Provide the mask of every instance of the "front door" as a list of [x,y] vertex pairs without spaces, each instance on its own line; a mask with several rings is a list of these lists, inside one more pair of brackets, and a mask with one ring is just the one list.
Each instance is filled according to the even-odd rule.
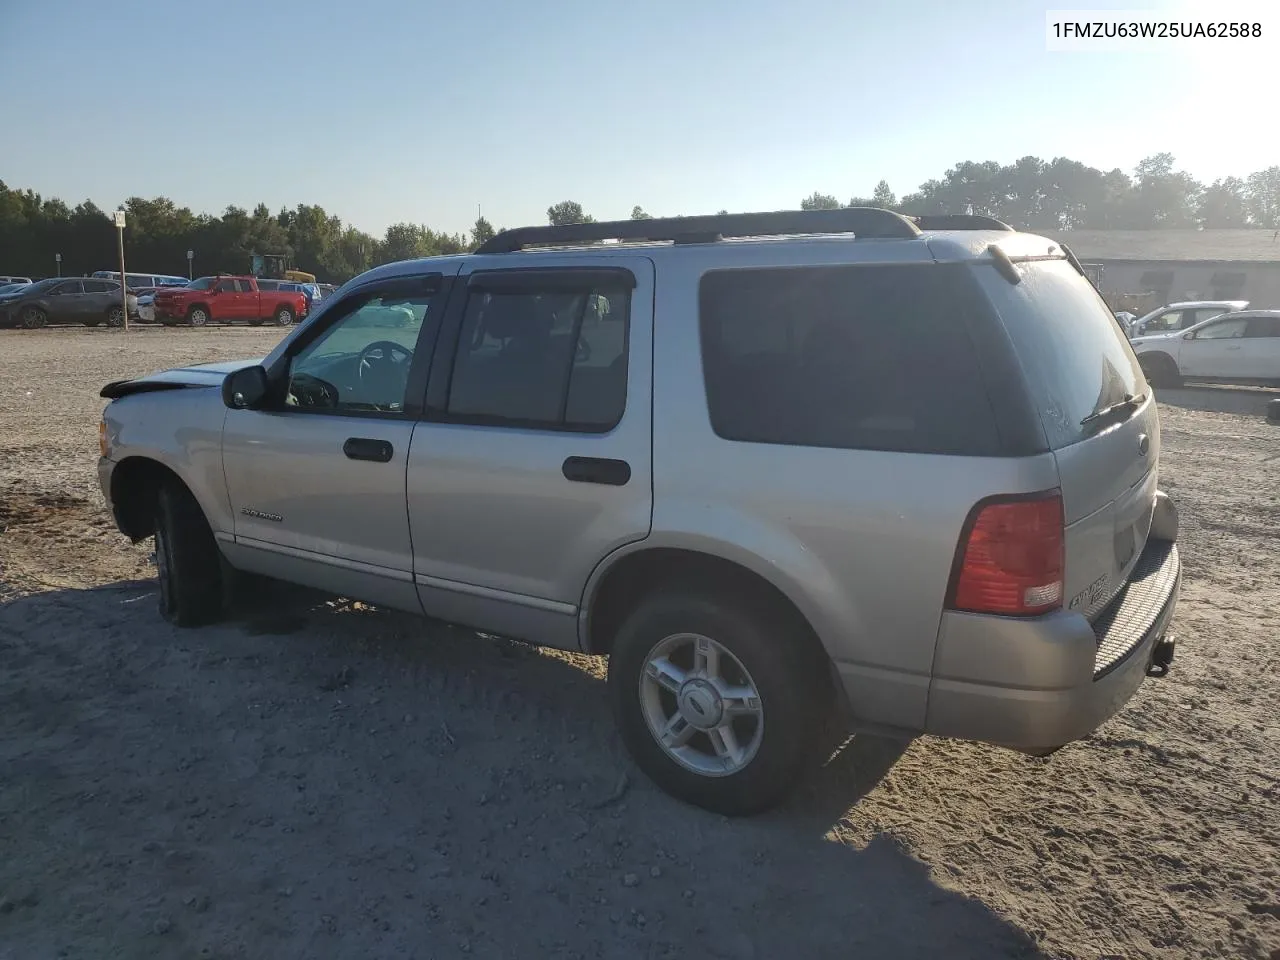
[[408,501],[416,579],[425,611],[435,617],[554,646],[576,648],[578,612],[585,584],[595,566],[615,548],[647,537],[651,523],[651,371],[654,279],[652,261],[641,257],[603,257],[593,262],[541,254],[535,268],[519,257],[519,269],[499,256],[468,259],[450,303],[428,389],[426,414],[415,432],[408,465]]
[[64,322],[75,322],[82,321],[86,315],[85,302],[86,296],[83,292],[82,281],[77,279],[66,280],[49,292],[50,320]]
[[1249,322],[1246,317],[1227,318],[1209,323],[1195,331],[1192,339],[1184,339],[1181,345],[1179,363],[1182,373],[1186,376],[1228,380],[1247,377],[1244,335]]
[[421,610],[413,582],[413,563],[406,506],[405,475],[411,440],[439,324],[438,308],[445,294],[445,279],[438,272],[363,285],[344,297],[317,327],[305,330],[289,348],[280,395],[268,410],[228,410],[223,431],[223,462],[234,525],[233,562],[245,568],[347,596],[417,612]]

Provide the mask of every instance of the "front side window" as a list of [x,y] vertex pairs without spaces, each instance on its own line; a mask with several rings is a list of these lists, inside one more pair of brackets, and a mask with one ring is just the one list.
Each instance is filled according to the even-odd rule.
[[1196,338],[1204,340],[1229,339],[1243,337],[1249,323],[1248,318],[1238,318],[1210,324],[1196,332]]
[[1182,321],[1183,311],[1168,311],[1154,318],[1145,325],[1144,332],[1151,333],[1167,332],[1179,329],[1184,326]]
[[238,292],[237,282],[232,279],[223,279],[218,283],[217,292],[224,293],[233,293]]
[[81,281],[76,280],[72,281],[66,281],[59,285],[49,292],[51,296],[61,296],[79,294],[82,292]]
[[498,425],[604,433],[619,423],[625,407],[629,289],[586,286],[580,289],[469,290],[447,404],[448,415]]
[[967,268],[932,264],[893,266],[867,265],[710,271],[701,279],[700,324],[706,392],[712,428],[719,436],[736,441],[834,448],[990,456],[999,451],[999,436],[969,324],[994,321]]
[[336,412],[367,412],[400,413],[404,409],[409,374],[424,326],[428,334],[421,338],[422,349],[429,349],[434,340],[433,294],[424,292],[410,296],[376,295],[356,303],[330,327],[291,359],[285,406]]

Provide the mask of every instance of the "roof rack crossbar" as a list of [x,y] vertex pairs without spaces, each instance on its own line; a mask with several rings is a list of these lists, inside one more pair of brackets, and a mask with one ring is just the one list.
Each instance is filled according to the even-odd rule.
[[986,230],[1013,231],[1012,226],[992,217],[973,214],[939,214],[935,215],[908,216],[923,231],[937,230]]
[[713,242],[719,238],[853,233],[858,238],[907,239],[919,236],[920,230],[910,219],[891,211],[869,207],[851,207],[830,210],[788,211],[698,216],[515,228],[503,231],[480,246],[476,254],[510,253],[532,245],[578,245],[608,240],[629,241],[668,241],[678,243]]

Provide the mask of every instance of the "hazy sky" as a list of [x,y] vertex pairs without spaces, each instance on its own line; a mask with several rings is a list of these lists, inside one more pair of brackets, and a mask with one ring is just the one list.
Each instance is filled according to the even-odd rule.
[[[1145,155],[1170,150],[1183,168],[1205,181],[1280,164],[1280,134],[1274,105],[1276,46],[1265,56],[1206,49],[1114,54],[1046,52],[1044,11],[1069,5],[1038,0],[788,0],[472,0],[284,0],[206,4],[128,0],[105,6],[85,0],[0,0],[4,23],[0,39],[0,176],[8,185],[110,208],[129,195],[164,196],[198,211],[219,212],[227,205],[316,203],[362,229],[378,232],[403,219],[453,231],[469,229],[479,204],[497,227],[544,221],[548,204],[574,198],[599,219],[626,217],[635,203],[658,215],[793,208],[811,191],[867,196],[881,176],[901,195],[959,161],[1065,155],[1095,166],[1130,170]],[[1280,37],[1280,6],[1263,1],[1255,9]],[[1171,0],[1124,4],[1092,0],[1091,7],[1173,7]],[[1223,4],[1197,3],[1188,8],[1219,20]]]

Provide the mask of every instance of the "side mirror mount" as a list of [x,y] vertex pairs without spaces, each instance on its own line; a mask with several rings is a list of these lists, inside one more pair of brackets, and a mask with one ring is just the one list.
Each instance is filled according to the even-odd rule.
[[237,370],[227,375],[222,384],[222,398],[225,406],[231,409],[242,410],[250,410],[259,408],[267,398],[270,387],[270,381],[265,368],[259,365]]
[[1197,338],[1196,332],[1194,330],[1183,335],[1182,339],[1187,340],[1193,340]]

